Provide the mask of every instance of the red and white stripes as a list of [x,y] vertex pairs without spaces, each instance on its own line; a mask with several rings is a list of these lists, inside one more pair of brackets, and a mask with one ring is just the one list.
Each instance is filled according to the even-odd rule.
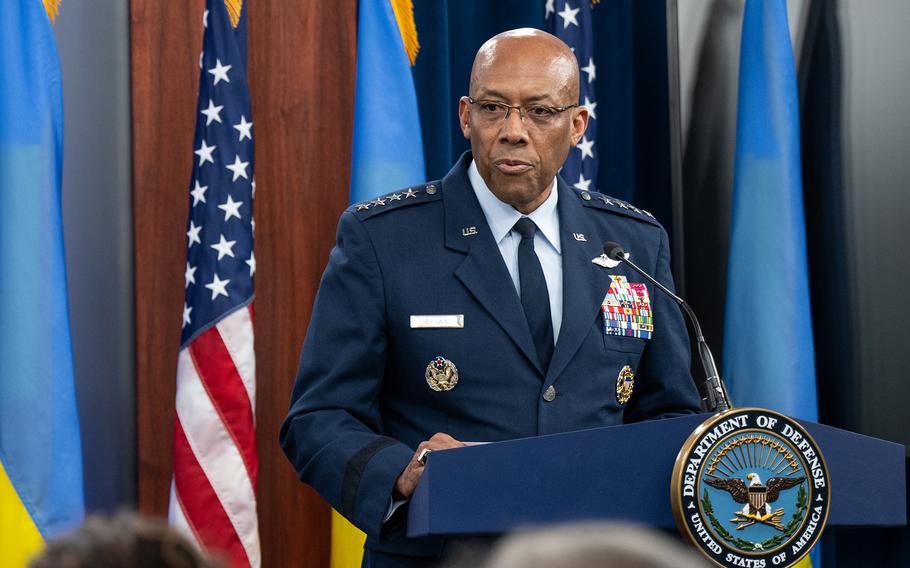
[[169,519],[171,525],[184,530],[202,547],[225,553],[234,566],[260,566],[260,550],[256,509],[256,489],[258,469],[254,416],[255,402],[255,363],[251,307],[244,307],[235,311],[201,334],[180,352],[178,359],[175,427],[174,434],[174,475],[171,487]]

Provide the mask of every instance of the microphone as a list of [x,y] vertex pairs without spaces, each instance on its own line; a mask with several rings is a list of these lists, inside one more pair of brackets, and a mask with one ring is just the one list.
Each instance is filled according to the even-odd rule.
[[724,383],[717,370],[713,356],[705,340],[699,323],[691,307],[683,300],[630,260],[629,255],[618,242],[608,241],[603,244],[603,252],[608,259],[628,265],[680,305],[689,318],[695,332],[699,356],[706,375],[705,385],[706,391],[705,403],[708,411],[715,413],[729,410],[732,405]]

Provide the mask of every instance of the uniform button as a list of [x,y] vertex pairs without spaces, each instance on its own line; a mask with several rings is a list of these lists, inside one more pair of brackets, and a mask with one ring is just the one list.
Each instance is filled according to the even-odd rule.
[[436,186],[431,184],[431,185],[426,186],[426,193],[430,195],[433,195],[437,193],[437,189]]
[[590,201],[592,197],[591,196],[587,191],[583,191],[581,194],[582,199],[586,201]]
[[546,390],[543,395],[543,399],[548,402],[552,402],[556,397],[556,392],[555,388],[551,384]]

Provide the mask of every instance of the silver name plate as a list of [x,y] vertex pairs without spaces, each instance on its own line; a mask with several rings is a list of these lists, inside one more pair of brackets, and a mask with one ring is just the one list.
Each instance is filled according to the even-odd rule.
[[460,329],[464,327],[464,314],[458,314],[456,315],[410,315],[410,328],[414,329],[423,328],[451,328]]

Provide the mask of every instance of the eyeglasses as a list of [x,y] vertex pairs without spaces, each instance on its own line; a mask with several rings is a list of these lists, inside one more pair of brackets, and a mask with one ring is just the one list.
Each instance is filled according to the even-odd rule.
[[476,100],[469,96],[464,98],[472,105],[476,105],[478,111],[477,113],[481,121],[491,124],[508,119],[510,112],[515,109],[523,123],[526,117],[530,119],[529,123],[538,127],[548,127],[555,123],[560,113],[580,105],[576,103],[568,106],[558,107],[535,104],[524,107],[517,105],[510,105],[504,102],[488,100]]

